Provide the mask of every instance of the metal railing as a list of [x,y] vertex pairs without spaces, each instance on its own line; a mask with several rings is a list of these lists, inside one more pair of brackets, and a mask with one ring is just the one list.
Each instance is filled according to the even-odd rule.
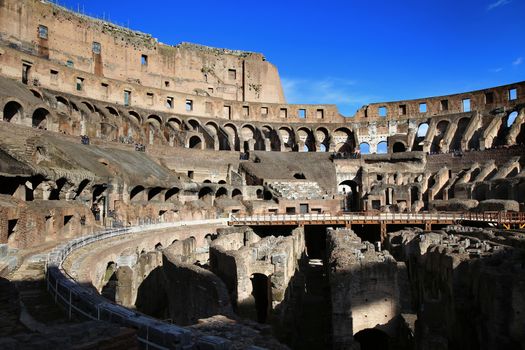
[[[111,302],[103,297],[95,290],[80,285],[63,269],[62,264],[67,257],[74,251],[90,244],[116,237],[134,233],[170,227],[177,227],[206,224],[226,224],[228,219],[222,219],[185,221],[139,226],[102,231],[91,235],[77,238],[57,247],[48,255],[45,268],[47,289],[52,295],[57,303],[67,310],[69,319],[74,314],[88,319],[108,321],[137,329],[137,339],[145,349],[192,349],[196,347],[193,340],[191,331],[173,324],[165,323],[153,318]],[[205,336],[198,339],[198,343],[204,344],[211,349],[222,349],[225,339]]]
[[264,222],[316,222],[339,221],[351,222],[352,221],[366,221],[387,222],[391,221],[398,222],[451,222],[472,221],[503,224],[521,224],[525,223],[525,212],[439,212],[433,213],[429,212],[411,213],[386,213],[364,212],[354,212],[350,213],[328,214],[269,214],[246,216],[232,215],[229,223],[236,224],[240,224]]

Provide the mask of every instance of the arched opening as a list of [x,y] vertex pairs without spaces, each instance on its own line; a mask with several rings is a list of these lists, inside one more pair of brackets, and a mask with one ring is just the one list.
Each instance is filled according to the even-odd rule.
[[342,204],[342,209],[345,211],[355,211],[359,210],[359,198],[358,185],[355,181],[351,180],[346,180],[338,184],[338,193],[345,195],[344,201]]
[[194,149],[201,149],[202,147],[202,143],[201,139],[197,136],[192,136],[189,141],[189,148]]
[[513,112],[509,114],[507,121],[507,127],[510,128],[514,123],[515,122],[518,115],[519,114],[515,111],[513,111]]
[[272,200],[273,198],[273,196],[271,192],[266,190],[263,193],[263,199],[266,200]]
[[316,148],[314,135],[312,131],[310,129],[304,128],[299,128],[298,132],[297,133],[298,136],[300,141],[304,143],[303,149],[306,153],[310,151],[314,152]]
[[442,120],[437,124],[435,133],[431,146],[430,152],[433,153],[437,153],[442,151],[441,149],[442,145],[441,142],[443,139],[447,130],[449,125],[449,121],[445,120]]
[[218,184],[224,184],[228,183],[224,180],[220,180],[219,182],[218,180]]
[[256,314],[257,322],[262,323],[266,323],[270,311],[271,303],[271,291],[270,278],[263,274],[256,273],[251,276],[252,290],[252,296],[254,297],[255,303]]
[[172,188],[167,191],[166,190],[165,197],[165,201],[167,201],[171,199],[179,193],[180,189],[175,187],[176,188]]
[[188,120],[188,124],[189,124],[192,130],[197,131],[199,130],[200,124],[197,120],[193,119],[189,119],[191,120]]
[[317,141],[319,144],[319,149],[317,149],[321,152],[327,152],[329,148],[330,139],[328,130],[326,128],[322,127],[316,130],[315,134]]
[[34,97],[39,98],[37,99],[43,100],[43,98],[42,94],[38,91],[34,89],[30,89],[30,90]]
[[295,137],[293,132],[290,128],[284,127],[283,127],[279,129],[279,132],[281,139],[286,151],[297,151],[297,146],[295,141]]
[[161,242],[159,242],[155,245],[154,249],[157,251],[159,251],[163,249],[163,246]]
[[407,151],[405,145],[401,142],[395,142],[393,146],[393,153],[399,153]]
[[104,274],[102,284],[103,286],[101,290],[101,295],[110,301],[115,302],[116,298],[116,288],[118,284],[117,273],[117,264],[111,260],[107,265],[106,270]]
[[461,141],[470,122],[470,118],[463,118],[458,121],[456,130],[449,149],[451,151],[460,151],[461,149]]
[[238,200],[238,197],[242,197],[242,192],[238,189],[234,189],[232,192],[232,198],[237,198]]
[[263,191],[262,189],[258,189],[256,192],[256,195],[257,199],[263,199]]
[[236,126],[233,124],[226,124],[223,128],[227,135],[231,146],[229,148],[236,151],[240,151],[240,141],[238,135]]
[[130,200],[133,201],[139,201],[142,199],[141,196],[138,195],[143,192],[145,189],[143,186],[139,185],[135,187],[134,187],[130,193]]
[[296,173],[293,175],[295,179],[306,179],[305,175],[302,173]]
[[218,189],[215,195],[216,198],[225,197],[228,195],[228,192],[226,188],[222,187]]
[[319,151],[322,152],[326,152],[327,150],[326,146],[323,144],[321,144],[319,148]]
[[23,117],[23,109],[21,105],[17,102],[15,101],[10,101],[4,106],[3,113],[3,120],[9,122],[20,122]]
[[212,183],[212,181],[208,179],[207,179],[202,182],[204,183]]
[[65,178],[61,178],[56,181],[56,186],[55,188],[51,190],[49,198],[49,200],[60,200],[60,195],[63,188],[67,182],[67,179]]
[[359,342],[361,350],[367,350],[388,349],[389,345],[388,336],[385,332],[377,329],[369,329],[371,328],[362,330],[354,335],[354,339]]
[[157,200],[158,200],[160,196],[159,196],[161,192],[163,189],[160,187],[156,187],[151,189],[148,191],[148,201]]
[[355,141],[352,133],[349,129],[345,128],[340,128],[335,130],[332,136],[336,145],[336,152],[347,153],[353,153],[355,150]]
[[361,154],[370,154],[370,145],[367,143],[364,142],[359,145],[359,149]]
[[110,114],[111,115],[115,117],[119,117],[119,113],[118,112],[115,108],[108,106],[107,105],[106,109]]
[[377,154],[384,154],[388,153],[388,146],[386,141],[382,141],[378,143],[377,148]]
[[419,125],[416,133],[416,137],[414,139],[414,143],[412,149],[414,151],[422,151],[423,149],[423,143],[426,136],[428,132],[429,124],[425,122]]
[[35,110],[32,116],[32,127],[45,130],[47,129],[47,116],[49,115],[49,111],[44,108],[37,108],[39,109]]
[[210,187],[204,187],[199,191],[198,196],[199,197],[197,198],[202,199],[207,196],[212,196],[214,192],[213,191]]

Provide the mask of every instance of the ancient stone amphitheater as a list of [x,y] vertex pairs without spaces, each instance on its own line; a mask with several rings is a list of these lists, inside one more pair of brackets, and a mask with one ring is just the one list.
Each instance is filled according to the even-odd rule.
[[436,349],[525,349],[525,82],[451,95],[366,105],[353,116],[342,116],[335,105],[287,105],[277,69],[261,54],[182,43],[176,46],[163,45],[150,36],[78,14],[41,0],[0,0],[0,277],[0,349]]

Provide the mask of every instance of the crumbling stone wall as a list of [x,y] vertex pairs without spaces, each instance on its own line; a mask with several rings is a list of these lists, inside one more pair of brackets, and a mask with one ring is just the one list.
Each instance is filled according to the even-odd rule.
[[376,328],[394,337],[397,330],[397,319],[400,313],[400,289],[398,283],[398,267],[395,260],[388,251],[376,251],[374,245],[368,242],[364,242],[349,229],[327,229],[327,258],[329,273],[332,313],[332,340],[334,349],[358,349],[353,336],[361,330]]
[[[461,230],[458,235],[452,226],[446,231],[424,232],[420,230],[410,229],[388,234],[387,245],[396,257],[408,265],[413,307],[417,310],[416,339],[418,349],[516,349],[523,348],[525,344],[525,337],[522,330],[525,329],[525,304],[520,296],[525,294],[525,276],[523,251],[472,236],[464,236],[470,230]],[[476,232],[482,237],[491,238],[486,233]]]

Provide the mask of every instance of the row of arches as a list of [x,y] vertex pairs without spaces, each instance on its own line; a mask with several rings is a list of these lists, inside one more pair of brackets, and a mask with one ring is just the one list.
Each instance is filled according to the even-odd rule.
[[[3,110],[3,121],[10,122],[20,124],[25,124],[25,119],[24,109],[22,104],[14,100],[11,100],[4,105]],[[37,107],[30,113],[31,117],[31,126],[38,129],[47,129],[47,125],[50,114],[49,110],[43,107]]]

